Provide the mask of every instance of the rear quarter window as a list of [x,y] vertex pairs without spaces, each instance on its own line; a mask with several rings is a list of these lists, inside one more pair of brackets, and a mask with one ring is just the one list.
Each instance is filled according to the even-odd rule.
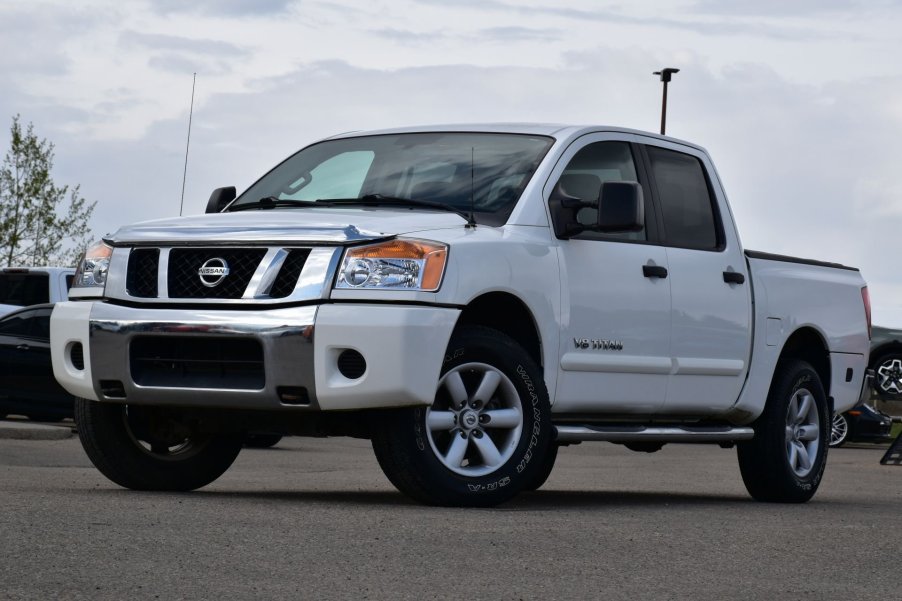
[[23,306],[46,303],[50,302],[49,293],[49,275],[40,273],[0,273],[0,304]]

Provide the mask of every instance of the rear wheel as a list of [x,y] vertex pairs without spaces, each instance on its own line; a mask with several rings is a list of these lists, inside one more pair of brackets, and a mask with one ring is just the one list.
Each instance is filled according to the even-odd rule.
[[222,434],[203,432],[196,421],[185,419],[174,410],[152,407],[138,407],[77,399],[75,403],[75,419],[80,440],[88,456],[101,473],[120,486],[137,490],[186,491],[202,487],[214,481],[228,469],[240,451],[243,437],[240,433]]
[[771,502],[806,502],[814,495],[821,481],[825,467],[830,430],[825,393],[818,374],[808,363],[797,360],[785,360],[778,365],[763,414],[754,422],[755,438],[737,445],[740,468],[743,480],[749,492],[756,500]]
[[839,413],[833,415],[832,420],[829,447],[838,447],[843,445],[847,440],[849,432],[849,426],[848,421],[843,414]]
[[552,442],[549,401],[540,370],[518,344],[500,332],[479,326],[464,326],[452,336],[433,404],[429,407],[408,408],[386,414],[384,427],[377,428],[372,441],[376,456],[387,477],[400,491],[421,502],[436,505],[471,506],[492,506],[508,500],[539,478]]

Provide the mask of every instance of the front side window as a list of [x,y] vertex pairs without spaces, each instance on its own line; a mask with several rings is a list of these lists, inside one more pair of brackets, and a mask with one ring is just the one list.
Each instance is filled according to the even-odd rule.
[[228,210],[250,208],[261,199],[277,200],[281,206],[295,202],[301,207],[317,203],[332,207],[391,204],[406,200],[422,201],[464,213],[474,212],[477,222],[498,226],[505,223],[524,189],[553,142],[552,138],[537,135],[448,132],[365,136],[324,141],[305,148],[285,161],[255,183],[236,200]]
[[658,147],[648,146],[647,150],[651,168],[657,187],[663,217],[665,237],[668,245],[685,248],[705,250],[714,250],[720,246],[720,242],[714,208],[707,181],[701,162],[694,156]]
[[[609,141],[589,144],[578,152],[571,160],[565,169],[559,181],[560,188],[567,194],[587,202],[594,202],[598,200],[602,185],[606,181],[619,182],[623,181],[634,182],[638,181],[636,169],[629,143]],[[585,232],[574,238],[596,238],[630,240],[647,240],[647,228],[637,232],[605,233]],[[591,225],[597,222],[597,208],[583,208],[577,214],[577,221],[584,225]],[[646,210],[646,220],[650,213]]]

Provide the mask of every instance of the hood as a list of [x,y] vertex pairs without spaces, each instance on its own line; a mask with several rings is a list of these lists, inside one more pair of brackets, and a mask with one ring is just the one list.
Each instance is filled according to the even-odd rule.
[[255,210],[154,220],[123,227],[113,234],[104,237],[105,241],[114,246],[139,245],[231,244],[238,243],[250,244],[291,243],[333,245],[380,239],[418,231],[462,226],[467,222],[455,213],[424,211],[420,209],[374,208],[303,208],[282,210],[277,209]]

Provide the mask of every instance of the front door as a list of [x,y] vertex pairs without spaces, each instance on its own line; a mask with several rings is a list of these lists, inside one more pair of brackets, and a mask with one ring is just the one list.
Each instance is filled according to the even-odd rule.
[[[651,203],[646,201],[646,228],[639,232],[623,234],[584,233],[559,242],[562,307],[559,375],[554,409],[556,413],[650,414],[663,405],[670,370],[671,294],[666,250],[657,244],[657,226]],[[647,182],[636,156],[637,147],[630,143],[631,136],[609,134],[593,134],[576,141],[565,154],[546,186],[546,200],[558,182],[568,195],[596,201],[603,181],[637,181],[644,186]],[[586,224],[595,220],[595,209],[583,209],[577,219]]]

